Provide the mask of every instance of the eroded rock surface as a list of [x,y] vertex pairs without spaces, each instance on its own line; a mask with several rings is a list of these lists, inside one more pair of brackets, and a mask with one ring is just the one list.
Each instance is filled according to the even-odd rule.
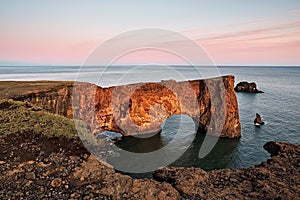
[[62,115],[69,118],[73,118],[72,103],[73,82],[69,81],[0,81],[0,98],[7,99],[11,99],[19,101],[23,101],[31,103],[40,107],[49,112],[56,114]]
[[[6,138],[0,137],[0,149],[3,151],[9,151],[9,154],[0,154],[0,199],[171,199],[179,199],[180,196],[177,190],[167,183],[160,183],[156,181],[148,179],[143,180],[133,179],[129,176],[116,173],[114,169],[100,162],[86,150],[84,148],[78,139],[71,142],[66,138],[62,137],[54,138],[50,138],[40,135],[33,136],[30,132],[25,135],[30,136],[30,140],[24,135],[13,135]],[[44,146],[50,147],[51,145],[57,148],[44,148]]]
[[[76,118],[84,121],[89,124],[92,133],[98,133],[106,130],[118,132],[124,135],[132,135],[149,133],[159,131],[162,123],[169,117],[174,114],[185,114],[191,117],[194,121],[200,132],[218,135],[229,138],[240,137],[241,133],[241,129],[236,96],[234,90],[234,76],[225,76],[218,78],[180,82],[172,81],[163,81],[159,83],[141,83],[104,88],[88,83],[76,83],[74,89],[74,84],[70,82],[53,82],[49,81],[39,82],[2,82],[0,97],[29,102],[37,105],[53,113],[62,115],[71,118],[73,117],[73,105]],[[19,92],[11,92],[16,90]]]
[[300,199],[300,145],[293,145],[288,143],[278,142],[269,142],[264,145],[264,147],[273,157],[265,162],[250,168],[244,169],[232,169],[213,170],[207,172],[198,168],[187,168],[165,167],[154,172],[154,179],[158,181],[170,183],[180,194],[182,199]]
[[[300,146],[287,143],[275,142],[269,142],[263,147],[274,156],[259,165],[246,169],[237,169],[233,170],[227,169],[207,171],[197,168],[164,167],[154,172],[154,180],[148,179],[134,179],[129,176],[118,173],[112,168],[98,161],[84,149],[78,138],[70,142],[64,137],[49,138],[26,132],[26,138],[23,134],[0,137],[0,143],[1,151],[9,152],[0,155],[0,199],[7,199],[79,199],[299,199],[300,189]],[[43,146],[56,145],[51,151]]]

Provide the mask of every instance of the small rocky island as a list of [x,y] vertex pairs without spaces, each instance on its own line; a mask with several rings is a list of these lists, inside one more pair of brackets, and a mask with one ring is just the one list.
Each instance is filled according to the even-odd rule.
[[236,92],[240,92],[255,93],[265,93],[262,91],[257,89],[257,87],[256,83],[252,82],[248,82],[244,81],[243,82],[239,82],[234,89]]
[[262,120],[260,114],[256,113],[256,117],[254,121],[254,124],[257,125],[264,125],[265,124]]

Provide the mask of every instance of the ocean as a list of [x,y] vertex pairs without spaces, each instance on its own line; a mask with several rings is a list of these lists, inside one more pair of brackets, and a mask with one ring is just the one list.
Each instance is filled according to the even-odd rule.
[[[195,167],[200,167],[207,170],[225,168],[244,168],[253,166],[267,160],[270,156],[263,148],[264,144],[269,141],[277,141],[290,142],[296,144],[300,144],[300,108],[299,104],[300,100],[300,67],[260,66],[244,66],[236,67],[222,66],[212,70],[207,68],[203,68],[196,70],[189,66],[173,66],[165,68],[161,67],[147,66],[132,67],[128,66],[115,66],[107,69],[99,67],[86,67],[77,75],[79,66],[36,66],[30,67],[26,66],[0,66],[0,80],[78,80],[91,82],[103,86],[119,85],[143,81],[156,81],[174,79],[178,81],[196,79],[231,74],[235,76],[235,84],[241,81],[255,82],[258,89],[264,91],[264,93],[255,94],[241,93],[237,93],[240,117],[242,128],[242,134],[241,138],[233,139],[219,139],[217,144],[213,149],[206,157],[199,159],[198,154],[204,136],[198,135],[183,156],[170,165],[174,166]],[[161,135],[150,138],[142,144],[143,148],[151,150],[153,144],[159,140],[159,144],[163,146],[164,144],[169,142],[175,129],[177,130],[177,121],[180,116],[175,115],[168,119],[163,128]],[[124,148],[130,148],[131,151],[140,152],[140,146],[137,139],[132,139],[125,139],[121,141],[120,146]],[[261,115],[266,124],[259,127],[254,126],[253,122],[256,112]]]

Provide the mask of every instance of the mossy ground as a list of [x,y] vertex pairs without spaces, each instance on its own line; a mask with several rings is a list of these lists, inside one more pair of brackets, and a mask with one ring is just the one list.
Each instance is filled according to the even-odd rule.
[[[64,153],[66,156],[86,154],[90,154],[83,145],[81,140],[78,136],[78,132],[75,126],[75,122],[73,119],[69,119],[62,116],[46,112],[41,108],[33,105],[27,102],[23,102],[4,99],[0,99],[0,161],[17,163],[44,158],[54,153]],[[77,122],[77,128],[81,128],[80,131],[87,135],[91,135],[87,132],[83,132],[86,128],[85,124],[81,122]]]
[[4,99],[0,99],[0,135],[5,136],[12,134],[28,133],[41,134],[51,137],[60,136],[64,136],[72,138],[77,137],[77,131],[75,127],[75,120],[66,118],[65,117],[49,113],[36,106],[31,105],[25,102],[22,102]]

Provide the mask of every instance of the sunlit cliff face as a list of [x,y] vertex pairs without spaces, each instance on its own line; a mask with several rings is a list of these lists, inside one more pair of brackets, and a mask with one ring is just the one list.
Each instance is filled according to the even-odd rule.
[[160,130],[163,123],[170,116],[176,114],[185,114],[192,118],[199,132],[207,132],[214,135],[214,132],[208,132],[215,129],[220,130],[217,136],[232,138],[241,136],[241,129],[236,96],[234,89],[234,76],[225,76],[220,78],[201,80],[187,81],[183,82],[167,81],[156,83],[141,83],[104,88],[88,83],[63,83],[51,86],[40,86],[40,89],[12,94],[7,97],[17,100],[28,101],[41,107],[50,112],[81,120],[88,124],[93,135],[107,130],[120,133],[124,135],[132,135],[152,133]]
[[[239,137],[241,134],[241,130],[238,112],[238,107],[236,97],[234,90],[234,77],[228,76],[222,78],[181,82],[171,81],[165,81],[158,83],[142,83],[119,86],[107,88],[98,88],[95,97],[96,124],[94,126],[97,133],[105,130],[118,132],[124,135],[135,135],[151,133],[159,131],[163,122],[173,114],[185,114],[191,117],[195,123],[198,130],[205,133],[209,130],[219,130],[220,134],[212,131],[209,133],[224,137]],[[86,113],[86,108],[82,107],[82,113]],[[84,102],[82,106],[87,105]],[[83,119],[87,117],[82,115]],[[92,121],[88,118],[87,121]]]

